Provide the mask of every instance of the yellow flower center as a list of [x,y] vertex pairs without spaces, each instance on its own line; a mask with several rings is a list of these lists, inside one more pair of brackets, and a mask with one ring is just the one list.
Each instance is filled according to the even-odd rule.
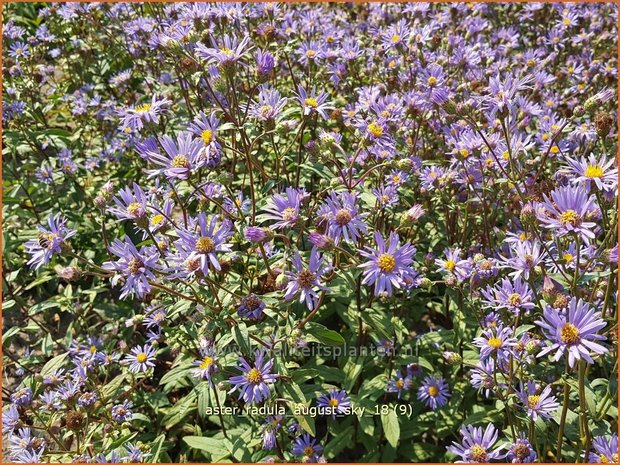
[[402,379],[398,379],[395,384],[397,388],[399,390],[403,388],[405,383],[404,382]]
[[205,356],[202,361],[199,367],[199,368],[204,370],[205,369],[209,368],[213,363],[213,361],[212,357],[208,356]]
[[351,221],[352,217],[351,213],[346,209],[341,209],[336,213],[335,218],[336,225],[343,226],[347,224]]
[[158,215],[153,216],[151,220],[151,223],[154,225],[158,225],[163,222],[164,218],[164,215],[160,214],[156,214]]
[[143,266],[143,261],[138,258],[133,257],[128,263],[128,270],[133,274],[138,274]]
[[502,343],[501,339],[496,337],[490,337],[488,341],[488,345],[494,349],[498,349],[501,347]]
[[285,209],[284,209],[282,213],[282,218],[286,221],[291,221],[295,219],[296,215],[295,209],[290,207]]
[[586,177],[591,178],[601,178],[603,175],[603,169],[601,166],[597,165],[588,165],[586,168],[584,173]]
[[561,330],[561,334],[560,336],[563,343],[571,345],[580,342],[580,331],[576,326],[571,323],[565,323]]
[[307,457],[311,457],[313,454],[314,456],[314,448],[309,446],[304,449],[304,455]]
[[455,269],[456,265],[456,263],[452,260],[447,260],[444,265],[445,267],[448,271],[452,271]]
[[566,18],[563,21],[563,25],[566,26],[570,25],[571,22],[570,19]]
[[212,142],[213,138],[213,132],[209,129],[204,129],[206,130],[202,131],[201,136],[200,136],[204,144],[204,145],[208,145]]
[[248,373],[247,378],[249,382],[253,384],[257,384],[261,382],[262,380],[262,375],[258,369],[256,368],[252,368]]
[[533,67],[535,65],[535,61],[534,59],[531,59],[527,60],[527,63],[528,67]]
[[340,402],[336,399],[335,398],[331,398],[329,401],[329,406],[332,407],[338,407]]
[[382,272],[390,272],[394,269],[396,265],[396,261],[394,257],[391,255],[387,254],[384,254],[380,255],[377,261],[379,267]]
[[563,212],[562,212],[559,219],[561,224],[565,225],[570,223],[571,225],[576,226],[578,223],[580,218],[578,213],[576,211],[572,210],[567,210]]
[[401,37],[400,35],[396,34],[394,34],[391,39],[392,44],[393,43],[397,43],[396,42],[400,41]]
[[555,145],[551,147],[550,152],[550,153],[554,154],[558,154],[560,151],[559,147],[556,145]]
[[509,160],[510,158],[510,154],[507,150],[502,153],[502,158],[505,160]]
[[520,304],[522,300],[520,294],[516,293],[513,293],[509,295],[508,300],[510,304],[510,305],[515,306]]
[[316,52],[313,50],[311,49],[306,51],[306,57],[310,58],[314,58],[316,56]]
[[304,102],[309,107],[314,108],[318,107],[318,102],[315,98],[309,97],[311,98],[306,98]]
[[92,345],[91,345],[89,349],[90,353],[93,354],[94,354],[97,350],[96,346]]
[[139,113],[143,113],[148,112],[151,108],[151,104],[149,103],[145,103],[140,105],[135,108],[135,111]]
[[464,158],[468,158],[469,154],[469,151],[467,149],[463,148],[459,150],[459,154]]
[[528,407],[531,409],[536,409],[538,405],[540,397],[539,395],[531,395],[527,397]]
[[137,216],[140,211],[142,208],[141,204],[137,202],[131,202],[127,207],[127,213],[133,216]]
[[136,359],[139,363],[143,363],[146,362],[148,357],[147,356],[144,352],[142,352],[136,355]]
[[485,448],[478,444],[475,444],[471,447],[470,452],[470,456],[473,461],[478,462],[486,462],[487,460],[487,453]]
[[437,84],[437,80],[434,76],[430,76],[427,80],[428,85],[431,86],[435,86]]
[[430,386],[427,390],[428,394],[432,397],[436,397],[439,393],[439,389],[438,388],[434,386]]
[[370,133],[375,137],[379,137],[384,134],[383,133],[383,128],[379,124],[375,122],[371,122],[368,126],[367,128]]
[[212,253],[215,249],[215,244],[213,240],[209,237],[204,236],[199,238],[196,242],[196,251],[204,254],[208,253]]
[[565,253],[562,258],[565,262],[566,263],[570,263],[573,259],[574,258],[572,254],[568,253]]
[[174,168],[185,168],[189,167],[190,164],[189,160],[186,156],[182,155],[176,155],[171,163]]

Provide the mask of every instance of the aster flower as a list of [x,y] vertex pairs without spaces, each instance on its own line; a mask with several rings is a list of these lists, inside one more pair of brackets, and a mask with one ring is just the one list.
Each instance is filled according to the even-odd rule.
[[418,400],[422,401],[426,406],[434,410],[447,404],[449,397],[451,397],[448,384],[442,376],[427,376],[418,390],[417,395]]
[[356,203],[357,199],[357,195],[347,192],[343,192],[338,195],[332,192],[325,202],[318,210],[318,214],[322,220],[327,222],[327,235],[332,238],[336,244],[342,239],[349,242],[357,242],[362,235],[366,234],[367,229],[366,224],[361,220],[368,215],[359,213]]
[[116,196],[112,199],[117,206],[108,208],[108,212],[112,213],[120,219],[126,219],[135,221],[140,227],[145,226],[148,222],[146,217],[147,213],[147,206],[148,200],[146,195],[140,186],[133,182],[133,192],[128,186],[119,191],[119,196]]
[[269,384],[273,384],[277,379],[277,375],[271,372],[274,362],[272,359],[264,363],[265,352],[257,352],[253,366],[248,363],[244,357],[240,357],[239,362],[239,368],[242,372],[241,375],[230,377],[229,382],[235,387],[229,392],[233,392],[239,389],[239,398],[244,400],[247,403],[260,403],[271,395]]
[[127,355],[124,362],[129,365],[129,371],[134,373],[145,372],[151,367],[155,366],[155,359],[156,350],[149,345],[145,344],[144,346],[138,346],[132,349],[130,354]]
[[61,215],[48,216],[48,230],[39,224],[37,227],[39,231],[37,238],[27,241],[24,245],[28,254],[31,256],[27,264],[35,269],[49,263],[55,254],[59,254],[69,249],[69,245],[65,241],[75,235],[77,231],[67,228],[65,225],[67,220]]
[[163,155],[158,152],[146,152],[147,160],[163,168],[146,171],[151,176],[153,176],[164,173],[168,179],[172,180],[177,179],[186,180],[194,170],[201,167],[204,163],[201,157],[201,152],[203,145],[200,139],[194,139],[191,133],[180,133],[177,137],[177,143],[170,137],[165,135],[159,138],[160,143],[167,154]]
[[284,195],[280,194],[273,195],[265,207],[267,214],[262,214],[263,220],[277,220],[271,227],[278,229],[295,226],[300,218],[299,213],[302,201],[305,197],[304,192],[291,187],[287,187]]
[[196,367],[192,371],[193,376],[212,382],[212,378],[213,374],[218,372],[219,368],[216,362],[216,348],[210,344],[200,348],[200,354],[202,358],[193,362]]
[[461,251],[458,247],[453,249],[447,249],[445,255],[446,259],[436,259],[435,264],[439,266],[441,271],[445,271],[455,276],[461,281],[467,279],[470,275],[471,271],[473,267],[471,261],[467,259],[461,259]]
[[308,463],[315,463],[319,462],[319,454],[322,454],[323,447],[316,443],[316,439],[312,438],[309,434],[306,433],[296,438],[292,448],[292,454],[302,456],[302,461]]
[[154,280],[155,276],[152,270],[160,268],[157,263],[159,254],[154,246],[146,247],[142,247],[139,251],[128,237],[126,235],[122,241],[116,238],[109,248],[110,252],[120,258],[115,262],[109,261],[103,263],[102,268],[109,271],[113,271],[117,273],[112,280],[113,286],[123,276],[125,280],[120,298],[123,299],[129,295],[135,293],[140,299],[152,289],[148,280]]
[[315,113],[320,115],[323,119],[327,120],[328,116],[327,111],[334,108],[332,102],[327,102],[328,98],[328,94],[324,91],[321,91],[317,96],[315,85],[309,94],[300,84],[297,89],[297,98],[302,108],[303,115],[307,116]]
[[402,393],[410,390],[413,383],[413,381],[409,375],[403,377],[403,373],[399,370],[395,377],[389,380],[388,381],[387,387],[386,391],[390,393],[397,393],[400,400]]
[[484,392],[486,398],[489,398],[491,394],[495,389],[497,387],[502,388],[504,385],[497,386],[495,375],[496,375],[495,362],[494,358],[486,358],[488,359],[479,361],[477,366],[470,372],[470,382],[472,386],[479,390]]
[[551,345],[542,349],[537,356],[541,357],[551,352],[556,351],[552,359],[557,362],[567,351],[569,366],[574,367],[576,360],[584,360],[592,365],[594,362],[591,356],[591,351],[596,355],[608,353],[608,349],[596,342],[607,338],[597,333],[608,324],[601,318],[600,313],[591,308],[587,303],[580,299],[573,297],[569,303],[567,314],[561,313],[548,305],[543,312],[543,319],[534,322],[541,327],[546,338],[551,341]]
[[250,110],[249,114],[260,121],[267,122],[272,122],[277,119],[281,115],[287,100],[286,98],[282,98],[279,91],[266,84],[259,86],[259,92],[256,101],[251,104]]
[[204,163],[207,167],[212,168],[218,164],[221,156],[221,145],[218,141],[217,136],[217,132],[219,121],[214,112],[208,117],[201,111],[190,125],[189,129],[191,133],[198,137],[199,142],[201,142],[201,148],[199,152],[200,158],[199,162]]
[[391,231],[387,245],[380,233],[375,232],[374,236],[377,247],[376,250],[366,246],[366,251],[359,250],[358,253],[369,260],[359,266],[364,269],[363,275],[364,277],[362,284],[374,284],[374,294],[378,295],[384,292],[391,296],[393,292],[393,287],[400,289],[406,285],[406,280],[414,278],[417,274],[411,266],[413,262],[413,257],[416,251],[415,247],[409,244],[404,245],[399,247],[399,235]]
[[506,455],[501,453],[502,447],[492,449],[498,438],[498,430],[490,422],[484,431],[481,427],[476,427],[472,425],[463,426],[460,431],[463,438],[461,443],[453,442],[451,446],[447,447],[447,451],[461,457],[461,461],[455,463],[486,463],[492,460],[497,460],[502,459]]
[[325,292],[329,289],[320,283],[322,276],[329,270],[329,266],[324,266],[324,259],[320,255],[317,249],[313,248],[311,252],[308,267],[304,266],[299,254],[296,250],[291,260],[295,271],[289,271],[285,273],[289,280],[286,289],[284,296],[285,300],[291,300],[294,296],[299,295],[299,303],[305,302],[309,310],[313,310],[318,305],[319,296],[315,288]]
[[345,390],[341,390],[331,389],[328,394],[324,394],[319,397],[317,401],[317,406],[320,407],[329,409],[332,413],[332,418],[335,418],[337,414],[343,414],[349,411],[351,407],[351,401]]
[[506,457],[511,463],[534,463],[537,458],[537,454],[533,447],[526,438],[525,433],[520,433],[519,438],[512,444],[511,444]]
[[480,352],[480,357],[482,361],[494,355],[496,356],[498,360],[507,359],[511,353],[512,347],[516,342],[516,339],[512,337],[513,335],[513,331],[511,327],[498,328],[496,329],[487,329],[482,332],[481,336],[475,338],[473,344],[481,349]]
[[33,394],[31,388],[27,387],[19,389],[11,394],[10,398],[11,402],[18,406],[28,406],[32,402],[32,398]]
[[177,230],[180,239],[175,242],[176,247],[179,252],[176,258],[181,262],[191,264],[192,271],[200,271],[204,276],[208,275],[211,268],[217,271],[221,271],[221,266],[216,254],[218,252],[231,252],[231,245],[226,242],[232,234],[231,229],[231,225],[229,221],[225,221],[218,226],[216,216],[212,216],[209,220],[205,212],[200,212],[189,230]]
[[133,406],[132,401],[126,400],[121,404],[116,405],[111,408],[111,418],[117,422],[123,422],[131,419],[133,415],[131,409]]
[[148,123],[159,124],[159,117],[163,110],[167,108],[172,102],[163,97],[161,97],[154,95],[150,102],[143,103],[125,110],[121,111],[120,115],[122,120],[121,130],[126,133],[129,133],[141,130],[147,122]]
[[18,410],[15,405],[10,405],[2,410],[2,430],[3,434],[11,434],[14,430],[20,423],[20,415]]
[[576,187],[561,187],[551,192],[550,197],[545,196],[545,201],[542,205],[545,211],[538,213],[539,221],[547,228],[552,229],[560,236],[573,233],[579,235],[586,243],[595,238],[595,231],[597,228],[597,224],[591,220],[597,218],[600,213],[593,195],[588,196],[584,189],[578,186]]
[[510,276],[516,278],[522,276],[525,280],[529,279],[530,273],[545,259],[545,253],[541,250],[541,246],[539,242],[532,242],[526,241],[512,243],[510,249],[511,255],[508,257],[501,256],[503,267],[512,269]]
[[597,436],[593,438],[592,444],[594,451],[590,451],[589,462],[592,463],[619,463],[618,435],[615,433],[608,437],[602,436]]
[[265,420],[263,426],[263,430],[262,437],[263,435],[262,448],[265,450],[270,450],[276,447],[276,435],[277,431],[281,429],[283,417],[279,415],[269,415]]
[[544,419],[551,419],[559,406],[556,397],[551,394],[551,387],[547,386],[540,393],[536,383],[531,380],[527,382],[527,388],[521,382],[517,395],[521,402],[523,407],[527,412],[528,415],[534,422],[539,416]]
[[248,318],[252,320],[257,320],[261,318],[266,305],[256,294],[250,293],[242,298],[237,310],[239,316],[242,317]]
[[504,308],[517,315],[522,311],[527,313],[535,307],[533,292],[527,284],[518,277],[513,280],[507,278],[503,278],[499,286],[489,287],[481,291],[484,298],[484,305],[489,308],[493,308],[500,309]]
[[568,164],[567,173],[574,176],[571,180],[575,184],[580,183],[584,184],[588,192],[592,191],[593,186],[602,191],[614,191],[617,189],[618,175],[618,169],[614,168],[615,158],[608,159],[603,153],[597,161],[595,154],[590,154],[588,158],[582,157],[579,159],[574,159],[567,156],[565,159]]
[[198,43],[196,49],[196,55],[209,63],[224,66],[229,66],[236,63],[242,59],[250,42],[250,37],[246,36],[240,41],[236,37],[228,35],[224,35],[221,40],[211,37],[212,47],[208,47],[201,43]]

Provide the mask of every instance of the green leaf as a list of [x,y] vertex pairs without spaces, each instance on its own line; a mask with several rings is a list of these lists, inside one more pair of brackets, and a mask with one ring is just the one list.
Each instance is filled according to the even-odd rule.
[[307,325],[307,334],[313,337],[308,339],[313,340],[320,343],[324,345],[333,346],[337,346],[345,344],[344,338],[337,332],[333,330],[328,329],[322,325],[312,322]]
[[387,415],[381,415],[381,420],[386,438],[388,442],[392,447],[396,448],[400,437],[400,427],[397,414],[391,407]]
[[222,438],[217,438],[197,436],[186,436],[182,440],[191,448],[200,450],[210,455],[213,461],[220,461],[230,456],[232,452],[226,447],[226,443]]
[[68,352],[66,352],[52,358],[45,364],[41,370],[40,375],[43,377],[51,373],[55,370],[60,368],[63,364],[65,359],[68,355]]

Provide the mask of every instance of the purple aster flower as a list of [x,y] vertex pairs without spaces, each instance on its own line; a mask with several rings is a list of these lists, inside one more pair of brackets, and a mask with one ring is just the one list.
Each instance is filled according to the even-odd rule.
[[28,387],[24,387],[26,388],[21,388],[11,394],[10,399],[15,405],[20,406],[25,406],[29,405],[32,401],[32,397],[33,395],[32,390]]
[[268,213],[261,216],[266,220],[277,220],[271,227],[278,229],[295,226],[300,218],[299,211],[305,195],[302,191],[291,187],[286,188],[285,195],[277,194],[273,195],[271,199],[267,203],[265,209]]
[[129,443],[130,444],[125,444],[127,451],[127,456],[125,460],[130,463],[141,463],[152,454],[143,452],[140,448],[133,444]]
[[511,463],[532,463],[536,461],[537,457],[537,453],[527,439],[525,433],[521,433],[518,438],[510,447],[506,457]]
[[126,280],[122,288],[121,300],[130,294],[136,294],[140,299],[152,289],[148,281],[148,279],[154,280],[155,276],[151,270],[158,268],[157,262],[159,254],[154,246],[148,247],[141,247],[140,252],[126,235],[123,241],[117,239],[109,246],[109,250],[120,259],[114,262],[110,261],[103,263],[102,268],[106,270],[113,271],[117,273],[112,280],[113,286],[119,280],[122,275]]
[[271,122],[277,119],[281,115],[287,100],[286,98],[282,98],[279,91],[265,84],[259,87],[260,88],[256,102],[253,102],[250,108],[250,115],[259,120],[265,122]]
[[618,177],[618,169],[614,168],[615,158],[608,159],[604,154],[600,156],[599,160],[591,153],[588,158],[582,157],[579,159],[573,159],[569,157],[564,157],[569,166],[566,170],[569,175],[573,175],[571,182],[576,183],[583,182],[588,192],[592,190],[593,184],[598,189],[604,191],[614,191],[617,189]]
[[18,410],[15,405],[9,405],[7,408],[3,409],[2,416],[2,430],[3,434],[11,434],[14,430],[20,423],[20,415]]
[[593,437],[592,445],[595,451],[590,452],[589,463],[619,463],[618,435],[614,433],[610,437],[600,436]]
[[491,450],[498,438],[498,431],[490,422],[484,431],[481,427],[475,427],[472,425],[463,426],[460,430],[463,439],[461,443],[453,442],[451,446],[447,447],[447,451],[461,457],[461,461],[455,463],[485,463],[505,457],[505,454],[501,454],[502,447]]
[[527,412],[528,415],[534,422],[539,416],[544,419],[551,419],[559,406],[556,397],[551,394],[551,386],[547,386],[540,393],[536,383],[531,380],[527,382],[527,388],[520,382],[520,387],[517,391],[517,395],[521,402],[523,407]]
[[196,136],[201,144],[199,163],[204,163],[207,167],[212,168],[216,166],[219,162],[221,157],[221,145],[217,139],[217,130],[219,123],[219,119],[215,117],[215,111],[208,117],[201,111],[190,125],[189,130]]
[[470,373],[470,381],[471,385],[479,390],[484,390],[485,397],[489,398],[491,394],[497,386],[495,379],[496,370],[495,369],[495,362],[493,358],[488,358],[487,360],[481,361],[478,364]]
[[265,450],[270,450],[276,447],[276,435],[277,431],[281,429],[283,417],[279,415],[269,415],[265,420],[263,427],[263,431],[262,436],[263,436],[262,447]]
[[78,405],[84,408],[89,408],[93,406],[96,402],[98,400],[98,396],[96,393],[92,392],[87,392],[79,396],[78,401]]
[[413,257],[416,251],[415,247],[407,243],[399,248],[399,235],[391,231],[387,245],[379,232],[375,232],[374,237],[377,245],[377,249],[367,248],[367,252],[360,250],[358,251],[360,255],[370,260],[359,267],[364,268],[362,284],[375,284],[374,294],[378,295],[386,291],[389,297],[392,295],[393,287],[400,288],[406,285],[406,280],[414,279],[417,275],[411,266],[413,262]]
[[209,63],[224,66],[229,66],[239,61],[243,57],[247,47],[250,42],[250,37],[246,36],[240,41],[234,36],[225,35],[219,40],[212,36],[211,40],[213,47],[207,47],[199,42],[196,48],[196,55]]
[[317,401],[317,406],[325,408],[325,413],[331,413],[333,418],[335,418],[337,414],[343,414],[349,411],[351,407],[351,401],[345,390],[341,390],[331,389],[328,394],[324,394],[319,397]]
[[594,230],[597,230],[597,224],[591,220],[596,218],[600,215],[600,211],[597,206],[594,195],[588,196],[587,192],[581,187],[578,186],[574,187],[561,187],[551,192],[551,198],[545,195],[545,201],[542,205],[543,211],[538,210],[538,217],[541,223],[547,228],[552,229],[560,236],[572,233],[579,234],[586,243],[595,238]]
[[493,355],[497,356],[497,360],[507,359],[511,353],[512,347],[516,342],[516,339],[512,337],[513,333],[512,328],[508,327],[500,328],[494,329],[487,329],[482,332],[481,336],[475,338],[473,342],[474,345],[480,348],[480,357],[483,361]]
[[8,55],[16,59],[28,57],[30,54],[28,45],[22,42],[14,42],[9,48]]
[[134,373],[145,372],[151,367],[155,367],[155,358],[156,350],[149,345],[145,344],[144,346],[138,346],[130,350],[132,352],[126,356],[124,362],[129,365],[129,371]]
[[216,350],[214,346],[210,344],[200,348],[200,354],[202,358],[193,362],[196,367],[192,371],[193,376],[212,382],[212,375],[218,372],[219,368],[216,362]]
[[539,242],[531,242],[526,240],[522,242],[516,242],[512,243],[510,248],[511,256],[507,257],[501,256],[503,267],[512,269],[510,276],[516,278],[522,275],[525,280],[529,279],[530,273],[545,259],[545,253],[541,251],[541,247]]
[[240,357],[239,362],[239,368],[243,374],[231,377],[229,381],[234,387],[230,392],[240,389],[239,398],[244,400],[247,403],[259,403],[268,398],[271,393],[268,384],[274,383],[277,379],[277,375],[271,372],[274,363],[273,359],[263,363],[263,360],[266,354],[264,351],[256,352],[256,359],[253,367],[246,361],[244,357]]
[[270,52],[258,49],[255,56],[257,75],[262,79],[266,79],[272,72],[274,68],[275,64],[275,60],[273,56]]
[[147,160],[161,167],[160,169],[146,170],[150,177],[164,173],[169,180],[177,179],[186,180],[192,172],[203,165],[204,161],[201,156],[203,145],[200,139],[194,139],[191,133],[180,133],[177,137],[177,144],[171,137],[163,135],[159,140],[166,153],[165,155],[160,154],[159,151],[147,151],[145,155]]
[[240,317],[244,317],[253,320],[257,320],[261,318],[263,314],[263,311],[266,305],[256,294],[250,293],[242,298],[237,310]]
[[461,251],[458,247],[456,248],[446,250],[446,259],[436,259],[435,264],[439,266],[441,271],[445,271],[457,277],[461,281],[467,279],[470,275],[473,266],[471,261],[467,259],[460,259]]
[[128,186],[119,191],[119,196],[114,197],[113,200],[117,207],[110,207],[108,211],[121,219],[126,219],[135,221],[140,227],[145,227],[148,225],[148,221],[146,217],[147,213],[147,206],[148,200],[144,192],[141,187],[134,183],[133,186],[133,192]]
[[111,408],[111,418],[117,422],[123,422],[132,418],[133,414],[131,410],[133,405],[131,401],[125,400],[122,404],[116,405]]
[[328,116],[327,111],[334,108],[332,102],[327,102],[328,95],[325,91],[321,91],[317,96],[316,90],[316,86],[313,87],[311,92],[309,94],[300,84],[297,89],[298,90],[297,95],[298,100],[302,108],[303,115],[307,116],[315,113],[320,115],[323,119],[327,120]]
[[543,330],[546,337],[550,340],[552,344],[542,349],[537,356],[541,357],[555,350],[554,361],[558,361],[564,353],[568,352],[569,367],[574,367],[576,360],[584,360],[590,364],[594,363],[589,352],[600,355],[608,352],[607,348],[594,341],[606,340],[605,336],[597,334],[607,323],[601,318],[600,313],[591,308],[588,304],[580,299],[573,297],[569,304],[567,315],[560,312],[550,306],[546,307],[543,313],[543,320],[535,321]]
[[292,258],[292,263],[294,267],[294,271],[289,271],[285,273],[289,279],[284,296],[285,300],[291,300],[295,295],[299,294],[299,303],[305,302],[309,310],[313,310],[318,304],[319,296],[315,288],[326,292],[328,288],[320,283],[322,275],[329,271],[329,266],[324,266],[324,259],[320,255],[317,249],[313,248],[311,252],[308,267],[305,267],[298,252],[296,250]]
[[161,307],[157,307],[155,308],[151,308],[149,312],[145,317],[143,321],[143,325],[148,329],[161,327],[165,322],[167,313],[165,308]]
[[142,129],[146,123],[159,124],[159,115],[172,102],[163,97],[153,96],[151,102],[147,102],[127,109],[121,112],[122,122],[121,130],[126,133],[134,132]]
[[54,254],[59,254],[69,249],[66,240],[75,235],[76,231],[65,227],[66,220],[62,215],[58,214],[57,215],[48,217],[48,224],[49,230],[40,225],[37,225],[39,232],[37,238],[27,241],[24,245],[28,254],[31,256],[27,264],[36,269],[50,262]]
[[434,410],[447,404],[449,397],[451,397],[448,384],[442,376],[427,376],[418,390],[417,395],[417,399],[423,402],[428,407]]
[[174,243],[179,252],[178,257],[179,261],[192,265],[193,271],[199,271],[205,276],[209,274],[209,269],[212,268],[218,272],[222,269],[217,257],[216,252],[231,252],[231,245],[226,242],[231,235],[231,225],[229,221],[222,222],[218,228],[216,216],[212,216],[209,222],[205,212],[200,212],[189,230],[176,230],[180,238]]
[[316,443],[316,440],[307,433],[296,438],[292,448],[292,454],[302,456],[302,461],[308,463],[317,463],[320,458],[319,454],[322,454],[323,447]]
[[482,289],[482,294],[484,297],[484,305],[489,308],[493,308],[500,309],[504,308],[512,312],[517,315],[522,311],[526,313],[535,307],[533,292],[527,284],[518,277],[513,280],[506,278],[502,279],[501,284],[498,286]]
[[356,243],[362,235],[366,233],[367,229],[366,224],[361,220],[368,215],[358,213],[358,208],[356,204],[357,199],[357,195],[347,192],[343,192],[338,195],[332,192],[323,205],[319,208],[318,213],[323,221],[327,221],[327,235],[332,238],[337,245],[342,238],[346,241]]
[[412,386],[413,382],[412,378],[408,375],[403,377],[403,373],[399,370],[395,377],[389,380],[388,381],[387,387],[386,391],[390,393],[397,393],[399,400],[401,397],[402,393],[410,390]]
[[302,43],[300,47],[295,51],[299,56],[299,62],[305,66],[311,63],[315,63],[325,58],[325,54],[322,47],[317,41],[311,41],[306,43]]
[[264,243],[267,239],[268,234],[267,229],[259,227],[250,226],[246,228],[244,235],[245,239],[251,242],[256,243]]

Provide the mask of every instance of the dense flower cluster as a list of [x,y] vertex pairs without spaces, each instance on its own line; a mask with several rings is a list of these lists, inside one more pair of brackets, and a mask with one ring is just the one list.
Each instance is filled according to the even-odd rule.
[[617,462],[617,189],[616,4],[249,3],[11,3],[5,7],[3,35],[4,317],[3,355],[5,460],[16,462],[406,462]]

